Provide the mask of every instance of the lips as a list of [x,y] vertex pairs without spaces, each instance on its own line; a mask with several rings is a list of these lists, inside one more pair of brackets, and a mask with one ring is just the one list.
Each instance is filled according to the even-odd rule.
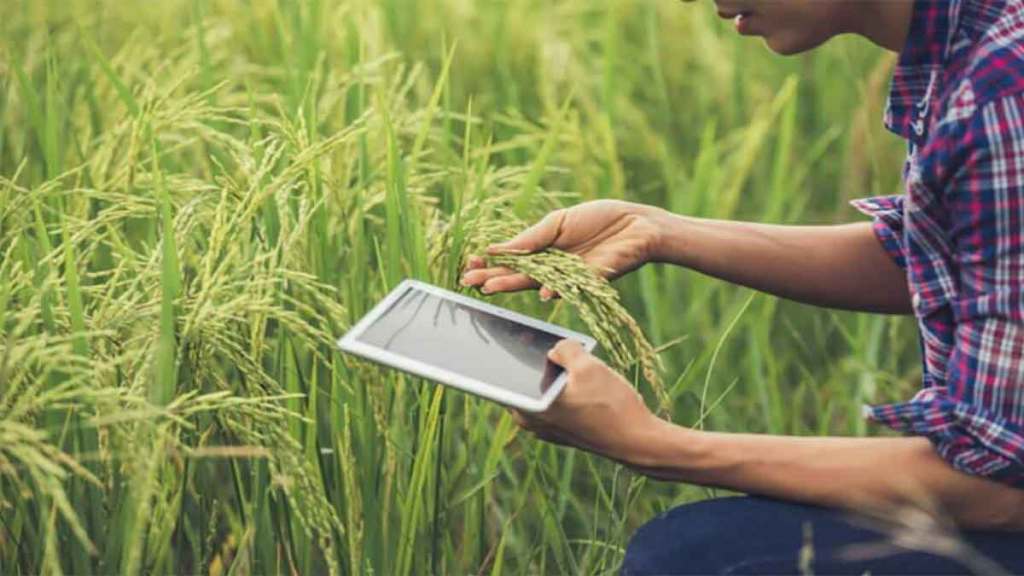
[[718,16],[724,19],[732,20],[738,33],[742,35],[748,35],[752,33],[751,20],[755,12],[748,10],[738,10],[718,9]]
[[717,13],[720,18],[724,19],[733,20],[739,17],[746,17],[751,15],[753,11],[744,11],[724,10],[720,9]]
[[752,26],[753,14],[749,13],[741,13],[734,18],[734,25],[737,32],[741,35],[747,36],[755,34],[755,32]]

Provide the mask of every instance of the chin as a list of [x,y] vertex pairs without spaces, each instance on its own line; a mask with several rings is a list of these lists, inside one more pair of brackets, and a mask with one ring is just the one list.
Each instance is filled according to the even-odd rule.
[[811,50],[821,45],[824,41],[824,39],[795,38],[791,36],[783,35],[769,35],[764,37],[765,43],[773,52],[785,56],[797,55]]

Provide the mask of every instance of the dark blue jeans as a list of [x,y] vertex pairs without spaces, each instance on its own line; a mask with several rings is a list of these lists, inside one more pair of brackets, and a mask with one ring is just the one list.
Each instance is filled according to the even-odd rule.
[[[854,575],[915,574],[969,574],[972,568],[984,572],[992,571],[993,564],[968,566],[947,557],[899,548],[868,553],[866,558],[851,559],[847,555],[858,547],[863,551],[864,545],[892,543],[886,535],[850,521],[849,515],[840,511],[756,497],[733,497],[705,501],[678,507],[642,526],[633,537],[628,547],[622,570],[623,575],[731,574],[801,574],[801,548],[813,549],[813,559],[802,565],[811,573],[819,575],[848,574]],[[1024,574],[1024,533],[966,532],[960,536],[978,553],[1013,574]]]

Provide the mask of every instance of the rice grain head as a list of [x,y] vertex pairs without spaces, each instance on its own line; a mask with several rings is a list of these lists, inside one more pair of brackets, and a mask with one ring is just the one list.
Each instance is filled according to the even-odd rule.
[[[580,256],[556,249],[547,249],[533,253],[512,253],[489,256],[490,263],[500,266],[505,266],[529,276],[544,286],[556,292],[576,312],[608,356],[609,366],[627,376],[636,366],[658,398],[658,412],[667,413],[671,401],[660,376],[661,362],[654,347],[648,340],[637,322],[622,304],[617,290],[598,271],[587,265]],[[494,217],[477,224],[469,253],[480,253],[490,244],[507,240],[526,227],[523,222],[505,213],[499,213]]]

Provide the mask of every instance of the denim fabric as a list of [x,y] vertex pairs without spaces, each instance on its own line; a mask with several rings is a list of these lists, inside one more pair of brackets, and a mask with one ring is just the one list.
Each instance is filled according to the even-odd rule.
[[[732,497],[705,501],[676,508],[642,526],[630,541],[622,569],[624,576],[696,574],[760,575],[812,573],[818,575],[844,574],[859,575],[909,574],[934,575],[971,573],[971,568],[955,560],[933,554],[892,547],[890,538],[860,522],[851,523],[851,517],[842,511],[755,497]],[[960,536],[978,553],[1010,573],[1024,574],[1024,533],[966,532]],[[887,552],[873,551],[868,559],[846,559],[843,554],[866,544],[886,544]],[[813,561],[801,567],[800,556],[806,541],[813,552]]]

